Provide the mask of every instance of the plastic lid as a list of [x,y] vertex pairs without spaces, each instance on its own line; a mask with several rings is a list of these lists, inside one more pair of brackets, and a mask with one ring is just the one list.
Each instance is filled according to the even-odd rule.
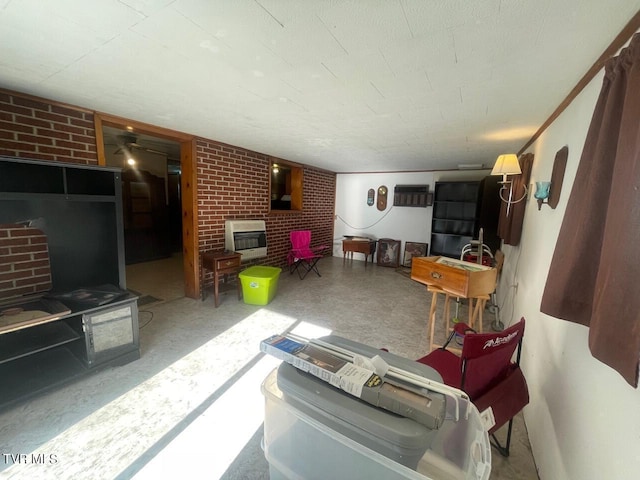
[[281,273],[282,269],[278,267],[262,266],[252,266],[242,271],[239,275],[242,277],[267,278],[272,278],[277,276]]

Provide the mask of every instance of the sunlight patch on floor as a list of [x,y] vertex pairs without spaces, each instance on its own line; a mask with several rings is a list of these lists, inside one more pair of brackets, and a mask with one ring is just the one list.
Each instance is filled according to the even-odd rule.
[[329,329],[305,322],[300,322],[297,326],[293,328],[291,332],[297,335],[308,339],[321,337],[324,336],[329,335],[333,332]]
[[[269,355],[260,360],[199,417],[133,478],[137,480],[148,480],[160,478],[219,478],[227,469],[253,436],[264,420],[264,398],[261,392],[261,384],[271,371],[279,365],[280,361]],[[301,321],[292,331],[302,337],[313,338],[330,334],[331,330]]]
[[[57,462],[43,465],[30,463],[14,464],[3,472],[3,478],[28,478],[36,473],[39,479],[83,478],[113,478],[134,462],[211,395],[230,378],[258,354],[260,341],[275,333],[282,332],[296,323],[296,319],[264,309],[260,309],[240,322],[139,385],[82,420],[35,451],[31,455],[55,455]],[[261,395],[258,389],[254,396],[260,399]]]
[[226,470],[263,422],[264,416],[264,400],[260,390],[260,385],[264,379],[280,362],[273,357],[265,356],[200,416],[142,469],[133,478],[137,480],[148,480],[162,478],[219,478]]

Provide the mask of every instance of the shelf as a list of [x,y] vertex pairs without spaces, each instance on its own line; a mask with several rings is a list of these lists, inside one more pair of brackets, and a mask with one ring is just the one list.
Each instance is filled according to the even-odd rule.
[[432,233],[432,239],[431,256],[440,255],[459,259],[461,250],[466,244],[470,243],[473,237],[464,235],[450,234]]
[[46,350],[33,355],[25,356],[11,362],[0,364],[0,378],[2,378],[2,389],[0,389],[0,404],[3,408],[18,400],[28,397],[53,387],[64,384],[73,378],[86,374],[87,370],[79,359],[73,355],[70,350],[64,347]]
[[428,206],[430,202],[429,185],[396,185],[394,188],[394,199],[393,206],[412,207],[424,207]]
[[114,176],[105,175],[103,171],[83,169],[65,168],[68,195],[80,195],[115,197],[115,184],[118,180],[117,177],[114,181]]
[[431,255],[441,255],[455,258],[459,258],[462,248],[471,241],[476,233],[479,204],[479,195],[481,182],[436,182],[434,207],[431,232]]
[[463,236],[472,238],[472,235],[470,234],[463,234],[451,232],[433,232],[434,234],[435,235],[447,237],[447,236],[454,237],[458,237]]
[[41,325],[1,335],[0,336],[0,364],[1,364],[68,343],[80,339],[80,335],[76,332],[64,321],[56,321],[51,323]]
[[473,235],[475,227],[475,220],[444,219],[434,218],[432,222],[432,233],[467,235]]
[[[33,278],[35,286],[44,285],[38,292],[46,292],[51,295],[83,289],[90,293],[92,286],[110,284],[118,293],[125,291],[124,248],[121,169],[115,168],[0,156],[0,224],[9,226],[27,221],[46,234],[48,274],[42,273],[43,254],[38,250],[8,252],[13,255],[11,265],[24,263],[38,265],[17,279]],[[136,296],[130,296],[101,306],[89,303],[64,306],[64,310],[50,308],[51,299],[39,298],[36,306],[29,298],[26,312],[39,310],[50,313],[45,317],[38,316],[32,321],[21,321],[17,319],[0,331],[0,410],[21,400],[94,372],[97,365],[101,368],[125,364],[140,357]],[[5,303],[14,297],[3,288]],[[29,263],[21,257],[31,255]],[[46,282],[39,279],[46,276]]]
[[84,195],[95,196],[107,196],[112,197],[116,195],[116,186],[119,181],[119,169],[101,166],[101,167],[85,165],[70,165],[0,156],[3,161],[2,166],[2,175],[0,175],[0,192],[28,193]]
[[61,168],[50,165],[39,165],[31,163],[8,161],[2,163],[2,175],[0,175],[0,191],[5,192],[41,193],[60,194],[64,194],[64,183],[63,172]]
[[497,235],[497,226],[500,208],[500,202],[498,194],[499,185],[497,176],[489,176],[479,181],[449,182],[437,182],[435,188],[435,197],[431,231],[431,255],[442,255],[455,258],[459,258],[463,247],[478,237],[481,227],[483,231],[483,241],[493,252],[499,247],[500,241]]

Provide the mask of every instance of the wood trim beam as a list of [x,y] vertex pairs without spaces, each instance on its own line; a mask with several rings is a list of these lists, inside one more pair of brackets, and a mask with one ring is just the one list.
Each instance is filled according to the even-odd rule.
[[140,122],[95,111],[94,116],[99,163],[105,166],[103,126],[126,130],[136,133],[140,133],[179,142],[181,150],[181,171],[182,223],[183,249],[183,265],[185,288],[185,296],[192,298],[200,298],[199,260],[198,218],[197,205],[197,176],[196,141],[195,136]]
[[98,161],[98,165],[102,166],[106,166],[106,161],[104,145],[104,138],[102,126],[102,121],[100,115],[94,115],[95,136],[96,144],[96,149]]
[[193,138],[181,143],[181,167],[182,171],[181,178],[183,245],[183,255],[185,295],[191,298],[200,298],[201,294],[199,255],[199,235],[197,205],[197,177],[196,140]]
[[189,134],[137,121],[100,112],[95,112],[95,116],[100,118],[102,125],[120,129],[125,129],[134,133],[141,133],[179,142],[189,141],[195,137]]

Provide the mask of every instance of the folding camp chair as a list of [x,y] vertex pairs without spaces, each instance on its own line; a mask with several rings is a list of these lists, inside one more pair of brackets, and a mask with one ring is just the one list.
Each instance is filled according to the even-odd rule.
[[295,271],[297,271],[300,279],[304,279],[309,271],[313,270],[318,276],[321,276],[316,263],[324,256],[324,252],[328,247],[325,245],[314,247],[310,247],[311,239],[311,230],[290,231],[290,239],[292,247],[288,254],[287,259],[291,275]]
[[[458,388],[466,392],[483,416],[493,420],[493,425],[487,425],[493,446],[505,457],[509,456],[509,451],[513,421],[513,417],[521,411],[530,401],[526,381],[519,365],[525,322],[523,317],[519,322],[501,332],[493,333],[476,333],[463,323],[456,324],[446,344],[417,361],[429,365],[440,373],[445,384]],[[495,432],[508,421],[508,428],[506,442],[504,446],[496,438]],[[460,357],[445,348],[448,343],[456,340],[462,342],[462,351]],[[512,361],[513,354],[517,349],[516,360]]]

